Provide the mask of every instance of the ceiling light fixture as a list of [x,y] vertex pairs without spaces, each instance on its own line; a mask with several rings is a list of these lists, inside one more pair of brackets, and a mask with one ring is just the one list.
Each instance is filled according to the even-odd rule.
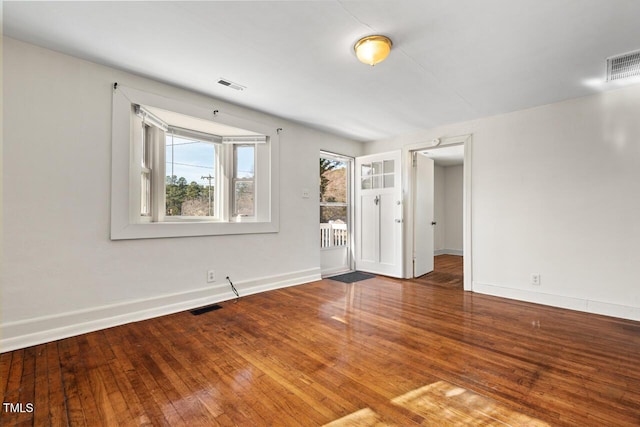
[[361,39],[355,44],[354,48],[357,58],[364,63],[373,66],[382,61],[388,56],[392,47],[392,42],[388,37],[380,35],[371,35]]

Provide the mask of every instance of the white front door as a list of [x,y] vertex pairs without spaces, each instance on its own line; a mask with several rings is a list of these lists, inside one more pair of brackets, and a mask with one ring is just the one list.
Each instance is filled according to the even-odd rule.
[[434,269],[434,228],[436,225],[434,219],[434,160],[418,152],[414,152],[412,161],[413,165],[414,215],[414,250],[413,277],[418,277],[433,271]]
[[392,152],[359,157],[356,162],[356,269],[358,270],[396,277],[403,277],[402,267],[403,227],[402,220],[403,216],[401,174],[401,150]]

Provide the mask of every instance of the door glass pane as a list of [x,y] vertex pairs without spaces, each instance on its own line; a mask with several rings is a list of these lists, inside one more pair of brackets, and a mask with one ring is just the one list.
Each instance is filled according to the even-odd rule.
[[371,178],[369,177],[362,179],[361,187],[363,190],[367,189],[371,189]]
[[383,165],[384,173],[393,173],[394,171],[394,161],[392,160],[385,160]]
[[382,172],[382,162],[373,162],[373,174],[381,174]]
[[371,164],[362,164],[361,167],[361,176],[363,177],[367,176],[371,174]]
[[382,176],[373,176],[372,179],[372,188],[377,189],[382,187],[381,182],[382,182],[381,177]]
[[330,202],[347,203],[347,163],[335,160],[320,158],[320,202]]
[[390,175],[384,175],[384,188],[393,188],[394,186],[394,175],[392,174],[388,174]]
[[[349,199],[348,195],[352,185],[349,180],[351,163],[347,160],[331,156],[325,157],[320,156],[320,163],[320,218],[320,248],[344,247],[348,245],[348,225]],[[361,179],[359,185],[364,189],[370,188],[372,180],[371,176],[372,168],[370,164],[362,164],[361,169]],[[348,267],[341,264],[348,261],[330,257],[326,259],[322,258],[329,263],[325,263],[323,268]],[[337,261],[341,265],[334,265]]]
[[348,245],[347,215],[348,209],[346,206],[320,206],[320,233],[321,247],[329,247],[344,246]]
[[320,223],[341,223],[346,224],[347,218],[347,206],[320,206]]

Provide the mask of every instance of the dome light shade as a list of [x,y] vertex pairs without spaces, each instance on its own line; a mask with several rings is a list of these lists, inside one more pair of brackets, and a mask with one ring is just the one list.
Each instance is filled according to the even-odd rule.
[[357,58],[364,63],[372,66],[384,60],[389,54],[392,46],[392,42],[388,37],[380,35],[371,35],[373,36],[368,36],[361,39],[355,44],[354,48]]

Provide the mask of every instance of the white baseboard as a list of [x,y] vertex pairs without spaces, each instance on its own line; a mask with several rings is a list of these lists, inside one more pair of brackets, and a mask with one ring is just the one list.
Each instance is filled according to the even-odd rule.
[[463,252],[462,250],[450,249],[440,249],[434,251],[434,255],[436,256],[441,255],[448,255],[463,256]]
[[484,294],[522,301],[585,312],[595,314],[603,315],[636,321],[640,321],[640,307],[636,307],[565,296],[564,296],[503,287],[480,283],[473,281],[473,291]]
[[[115,326],[170,314],[236,298],[227,282],[214,286],[145,299],[133,300],[120,303],[12,322],[0,325],[2,336],[0,340],[0,352],[6,352]],[[241,297],[266,291],[303,284],[321,279],[319,267],[280,275],[260,278],[234,283]]]

